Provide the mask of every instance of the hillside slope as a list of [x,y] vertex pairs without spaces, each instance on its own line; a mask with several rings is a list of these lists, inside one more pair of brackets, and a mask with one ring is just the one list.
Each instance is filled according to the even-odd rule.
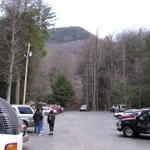
[[[62,73],[66,75],[70,80],[73,84],[75,91],[76,95],[75,100],[76,98],[75,107],[76,107],[80,105],[82,97],[82,91],[81,87],[82,87],[81,81],[79,76],[77,76],[77,70],[79,62],[81,49],[86,40],[90,38],[93,35],[84,29],[80,27],[67,27],[65,28],[58,28],[51,30],[51,35],[46,46],[47,51],[47,55],[43,60],[41,63],[39,71],[41,75],[38,80],[40,84],[39,87],[43,93],[43,97],[47,96],[45,95],[50,95],[51,91],[51,84],[53,80],[55,75],[58,73]],[[44,91],[41,89],[45,89]]]

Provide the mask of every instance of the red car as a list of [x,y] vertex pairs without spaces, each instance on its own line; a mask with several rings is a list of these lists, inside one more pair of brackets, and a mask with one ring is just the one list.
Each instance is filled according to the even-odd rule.
[[55,109],[57,113],[60,113],[61,111],[61,107],[58,106],[60,105],[57,105],[53,104],[55,105],[50,105],[50,106],[54,111]]
[[117,118],[119,119],[132,118],[136,117],[138,115],[142,112],[142,110],[138,110],[130,114],[125,114]]

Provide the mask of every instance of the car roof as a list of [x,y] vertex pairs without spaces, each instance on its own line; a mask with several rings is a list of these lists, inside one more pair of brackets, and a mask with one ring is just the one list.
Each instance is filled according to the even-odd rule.
[[11,106],[15,106],[20,107],[18,106],[23,107],[32,107],[29,105],[23,105],[19,104],[21,105],[12,104]]
[[7,103],[7,101],[1,98],[0,99],[0,113],[1,115],[0,120],[0,124],[3,129],[5,132],[5,134],[17,134],[21,132],[20,128],[21,126],[21,122],[20,120],[14,111],[10,104]]

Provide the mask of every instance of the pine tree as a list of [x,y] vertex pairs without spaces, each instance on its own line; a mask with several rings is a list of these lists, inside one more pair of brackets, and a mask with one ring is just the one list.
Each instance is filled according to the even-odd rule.
[[65,106],[67,103],[72,101],[73,99],[74,93],[73,88],[69,80],[67,80],[67,78],[62,74],[61,74],[57,76],[56,80],[53,84],[52,86],[53,96],[56,102],[63,106]]

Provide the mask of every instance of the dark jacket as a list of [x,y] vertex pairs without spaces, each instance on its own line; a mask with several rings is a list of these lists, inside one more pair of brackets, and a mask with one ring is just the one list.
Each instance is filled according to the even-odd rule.
[[34,123],[35,122],[40,122],[43,118],[42,113],[38,111],[36,111],[33,116]]
[[55,122],[55,114],[49,114],[47,118],[47,122],[50,124],[54,124]]

